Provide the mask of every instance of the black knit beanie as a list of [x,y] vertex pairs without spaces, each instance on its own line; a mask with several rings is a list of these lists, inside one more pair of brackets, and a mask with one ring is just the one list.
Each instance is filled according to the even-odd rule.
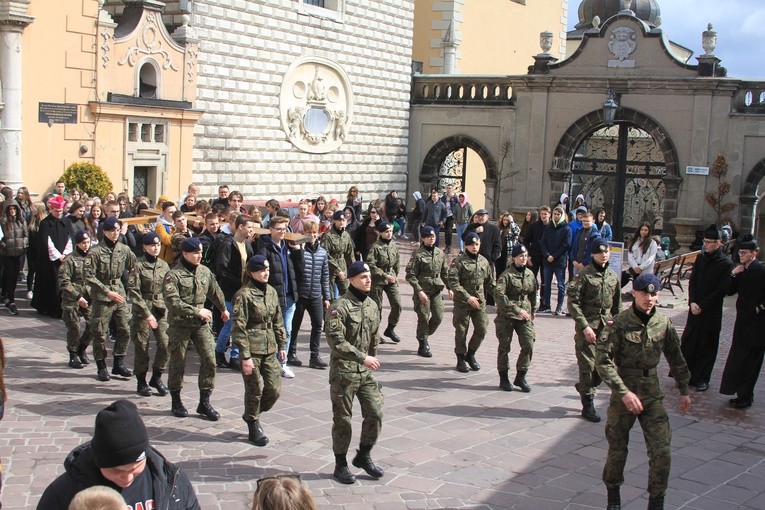
[[149,443],[147,431],[135,405],[131,402],[126,400],[118,400],[99,412],[95,421],[95,429],[91,445],[96,465],[101,468],[108,468],[132,464],[144,459],[149,448]]

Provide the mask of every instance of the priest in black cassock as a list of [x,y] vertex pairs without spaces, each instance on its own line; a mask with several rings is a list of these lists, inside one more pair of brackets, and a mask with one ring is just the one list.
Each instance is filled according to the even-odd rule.
[[765,267],[756,259],[759,249],[751,234],[743,234],[738,242],[737,246],[740,262],[733,270],[728,289],[729,296],[738,293],[736,305],[737,313],[733,333],[731,346],[723,373],[720,392],[726,395],[737,394],[736,398],[730,399],[731,408],[744,409],[752,406],[754,388],[757,382],[765,354],[765,279]]
[[692,271],[688,287],[689,309],[687,323],[681,339],[681,348],[691,374],[690,385],[696,387],[697,391],[707,391],[718,351],[719,339],[721,328],[723,301],[734,264],[722,249],[721,234],[716,225],[712,224],[703,233],[703,253],[697,258]]
[[39,229],[36,258],[36,273],[31,306],[42,314],[60,318],[62,313],[61,306],[61,297],[58,282],[58,269],[67,254],[72,251],[72,244],[67,225],[61,221],[66,201],[62,196],[54,196],[48,200],[49,215],[41,221]]

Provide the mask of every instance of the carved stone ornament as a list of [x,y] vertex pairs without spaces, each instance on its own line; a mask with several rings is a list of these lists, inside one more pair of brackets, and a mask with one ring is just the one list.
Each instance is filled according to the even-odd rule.
[[300,59],[291,65],[285,75],[282,85],[280,99],[280,112],[283,129],[287,139],[297,148],[308,153],[326,153],[337,149],[345,140],[351,128],[353,104],[353,98],[349,80],[343,69],[336,62],[317,57],[308,57]]
[[624,61],[633,53],[637,46],[636,38],[637,40],[636,31],[628,27],[617,27],[612,32],[609,39],[608,47],[612,54],[620,61]]
[[178,69],[172,60],[172,55],[163,46],[163,42],[160,33],[160,29],[157,23],[158,14],[153,13],[146,14],[146,22],[143,27],[140,37],[136,39],[135,46],[131,47],[124,56],[117,64],[121,65],[128,63],[132,68],[141,56],[149,56],[162,57],[159,59],[163,69],[171,69],[178,72]]
[[713,55],[717,44],[717,32],[713,30],[713,24],[709,23],[706,31],[702,32],[702,46],[704,50],[706,55]]
[[550,51],[553,45],[553,35],[550,31],[545,31],[540,33],[540,47],[544,54],[550,54]]

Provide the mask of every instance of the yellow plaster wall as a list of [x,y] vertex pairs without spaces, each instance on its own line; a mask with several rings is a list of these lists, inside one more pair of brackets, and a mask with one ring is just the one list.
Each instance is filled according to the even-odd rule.
[[[22,157],[22,181],[33,192],[42,193],[52,188],[56,180],[71,162],[93,158],[93,145],[94,119],[87,107],[87,101],[94,99],[95,91],[92,79],[95,66],[96,21],[98,2],[94,0],[68,0],[56,3],[55,9],[48,2],[29,2],[29,13],[36,19],[24,30],[22,38],[23,72],[23,95],[22,126],[23,134]],[[78,104],[78,125],[38,123],[38,109],[40,101],[57,103],[72,102]],[[88,147],[88,152],[81,158],[79,151],[81,145]]]
[[[432,10],[434,0],[415,0],[414,9],[413,39],[412,44],[412,60],[423,62],[423,74],[436,74],[441,72],[441,68],[435,68],[429,64],[431,57],[437,57],[441,56],[441,48],[431,48],[431,39],[440,39],[444,36],[441,30],[435,30],[431,28],[431,24],[434,19],[435,14]],[[438,19],[441,19],[442,13],[438,12]]]

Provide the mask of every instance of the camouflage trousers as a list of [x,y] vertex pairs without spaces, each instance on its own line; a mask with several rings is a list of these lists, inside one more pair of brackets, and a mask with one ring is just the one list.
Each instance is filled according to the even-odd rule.
[[370,294],[370,296],[378,306],[380,310],[380,316],[382,319],[382,309],[383,293],[387,296],[390,308],[390,311],[387,323],[388,327],[393,328],[398,324],[402,309],[401,299],[398,284],[392,284],[390,285],[373,285]]
[[168,386],[171,391],[180,391],[183,386],[183,379],[185,372],[186,358],[189,341],[192,342],[200,359],[200,365],[198,377],[198,386],[200,390],[208,389],[213,390],[216,371],[214,354],[215,348],[215,340],[212,334],[210,323],[199,326],[191,326],[169,325],[168,330],[170,357],[168,375]]
[[[586,341],[582,332],[577,331],[574,338],[575,344],[575,350],[579,374],[579,379],[575,386],[581,396],[595,395],[595,388],[600,385],[601,379],[595,367],[595,363],[596,349],[595,344],[590,344]],[[596,331],[596,337],[600,334]]]
[[149,345],[150,333],[153,332],[156,343],[156,351],[154,361],[152,368],[154,372],[164,372],[169,359],[168,336],[167,332],[168,328],[167,320],[165,316],[167,310],[160,308],[152,307],[151,312],[158,324],[156,329],[152,329],[146,319],[134,314],[131,320],[131,339],[134,345],[134,351],[135,355],[134,364],[134,373],[137,375],[145,375],[148,371],[150,358],[149,353]]
[[248,375],[242,374],[244,385],[244,409],[243,420],[247,422],[258,421],[261,412],[269,411],[281,396],[281,366],[277,359],[277,355],[274,353],[269,355],[253,355],[251,359],[254,365],[252,373]]
[[109,326],[110,322],[114,317],[114,323],[116,339],[113,351],[113,356],[125,356],[130,338],[130,330],[129,325],[130,313],[126,302],[121,303],[94,301],[92,305],[91,328],[93,339],[93,348],[94,358],[98,361],[105,360],[107,356],[106,342],[109,335]]
[[[91,323],[91,308],[83,309],[75,303],[70,303],[66,302],[63,304],[62,317],[67,329],[67,350],[70,352],[75,352],[82,348],[89,346],[92,340]],[[85,321],[85,327],[81,334],[80,326],[81,316]]]
[[417,340],[426,340],[429,336],[433,335],[442,322],[444,314],[444,306],[441,291],[435,293],[426,293],[430,301],[426,304],[422,304],[416,291],[413,296],[414,310],[417,316],[416,336]]
[[[482,302],[479,309],[474,309],[469,304],[455,303],[453,314],[453,325],[455,329],[455,354],[461,355],[465,354],[468,350],[477,351],[484,339],[488,328],[488,319],[486,305]],[[468,329],[471,321],[474,327],[473,333],[468,344],[466,346]]]
[[347,278],[344,280],[339,280],[334,276],[330,276],[329,287],[330,285],[330,293],[333,299],[332,300],[333,302],[336,298],[334,296],[334,292],[335,285],[337,286],[338,294],[336,295],[340,296],[344,295],[348,290],[349,286],[349,282]]
[[532,358],[535,339],[535,330],[533,322],[529,320],[523,320],[513,319],[497,316],[495,320],[498,340],[497,368],[500,373],[507,373],[509,369],[509,363],[508,359],[510,355],[513,332],[517,333],[520,350],[516,363],[516,372],[527,371],[530,365]]
[[373,446],[377,441],[382,425],[384,398],[381,391],[381,386],[370,372],[355,373],[349,372],[338,373],[330,372],[330,392],[333,414],[332,439],[333,443],[333,453],[346,455],[350,444],[352,433],[352,427],[351,423],[354,397],[358,396],[363,419],[360,440],[360,444]]
[[630,431],[636,419],[639,421],[644,435],[649,461],[648,492],[651,497],[665,496],[670,472],[671,458],[670,442],[671,438],[671,430],[667,414],[662,401],[662,397],[640,397],[644,408],[643,412],[637,416],[628,412],[619,395],[614,393],[611,398],[607,414],[606,437],[609,447],[602,478],[607,487],[618,487],[624,483],[624,469],[627,458]]

